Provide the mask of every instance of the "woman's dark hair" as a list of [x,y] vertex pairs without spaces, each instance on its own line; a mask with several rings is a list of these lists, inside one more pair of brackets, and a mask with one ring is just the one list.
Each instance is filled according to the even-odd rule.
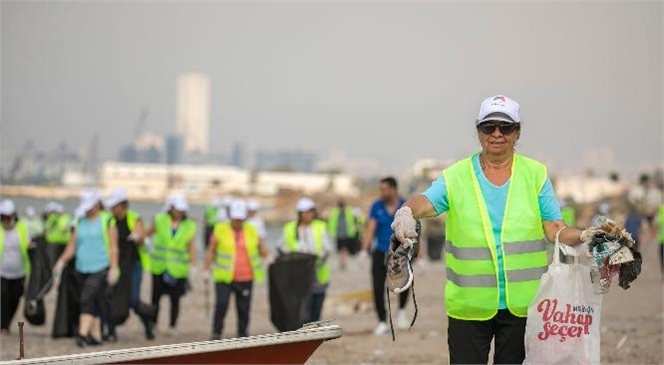
[[390,176],[389,176],[381,179],[380,182],[381,184],[385,184],[392,188],[396,190],[398,186],[397,181],[394,177]]

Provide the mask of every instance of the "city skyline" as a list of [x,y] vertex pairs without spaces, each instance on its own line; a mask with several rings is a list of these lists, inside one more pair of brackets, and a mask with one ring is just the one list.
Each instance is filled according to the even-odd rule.
[[0,8],[2,19],[2,100],[0,150],[4,154],[19,151],[30,138],[43,150],[53,150],[62,141],[84,150],[98,133],[99,160],[117,158],[118,146],[133,141],[137,113],[145,106],[151,111],[145,129],[166,137],[176,131],[177,110],[175,78],[182,73],[203,72],[210,77],[210,153],[228,153],[237,141],[251,150],[298,148],[323,156],[341,151],[349,160],[376,161],[387,171],[402,171],[420,158],[457,159],[479,149],[472,124],[482,98],[501,92],[521,102],[525,123],[518,151],[546,162],[551,170],[580,172],[596,164],[599,171],[618,170],[629,176],[662,162],[662,5],[658,3],[567,3],[559,4],[467,3],[273,4],[255,3],[36,3],[2,2]]

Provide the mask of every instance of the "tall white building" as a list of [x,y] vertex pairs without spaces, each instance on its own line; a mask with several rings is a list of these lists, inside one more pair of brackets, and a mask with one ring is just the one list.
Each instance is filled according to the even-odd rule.
[[187,73],[179,76],[177,82],[177,116],[176,125],[177,133],[182,137],[183,143],[183,149],[185,153],[196,153],[207,154],[209,151],[209,127],[210,105],[210,84],[209,77],[203,73]]

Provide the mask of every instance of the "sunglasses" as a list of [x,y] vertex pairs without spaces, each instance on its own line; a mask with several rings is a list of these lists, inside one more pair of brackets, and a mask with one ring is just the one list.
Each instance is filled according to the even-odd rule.
[[479,124],[477,128],[484,134],[490,135],[494,133],[497,127],[502,135],[509,135],[515,132],[518,128],[518,123],[509,123],[497,124],[490,122],[486,122]]

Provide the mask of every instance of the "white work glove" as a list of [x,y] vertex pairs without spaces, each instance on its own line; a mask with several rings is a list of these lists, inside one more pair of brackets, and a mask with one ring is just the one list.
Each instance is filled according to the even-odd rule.
[[138,234],[134,233],[131,233],[127,238],[127,240],[131,242],[135,242],[138,241]]
[[594,234],[598,232],[598,228],[592,227],[586,229],[582,231],[580,235],[580,239],[583,243],[588,244],[592,242],[594,235]]
[[116,269],[109,269],[108,273],[107,274],[107,282],[110,286],[114,286],[116,285],[118,281],[120,276],[120,272],[118,268],[114,268]]
[[417,222],[414,218],[410,207],[404,206],[397,210],[394,220],[391,226],[393,230],[398,241],[408,246],[412,244],[412,239],[416,239],[418,237],[417,228]]
[[358,254],[358,258],[364,261],[368,261],[369,259],[369,252],[368,254],[367,250],[361,250]]

